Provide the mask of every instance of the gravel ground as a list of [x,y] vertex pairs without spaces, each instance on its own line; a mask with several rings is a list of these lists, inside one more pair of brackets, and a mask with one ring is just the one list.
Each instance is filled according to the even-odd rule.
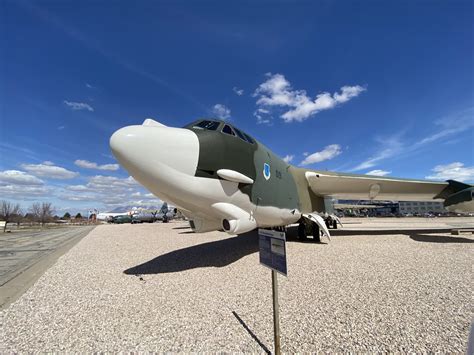
[[[0,352],[90,352],[94,351],[251,352],[273,351],[273,339],[270,270],[258,264],[258,240],[252,236],[230,237],[223,233],[193,234],[181,223],[138,225],[104,225],[96,228],[53,266],[18,300],[0,314]],[[403,235],[337,236],[328,244],[303,243],[292,241],[288,242],[289,278],[279,276],[282,347],[283,352],[448,352],[465,353],[470,323],[473,316],[472,297],[473,235]]]

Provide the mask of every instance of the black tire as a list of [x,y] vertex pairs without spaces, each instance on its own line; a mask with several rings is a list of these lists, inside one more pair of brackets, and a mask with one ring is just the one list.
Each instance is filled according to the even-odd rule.
[[298,237],[301,241],[305,241],[307,240],[307,236],[306,225],[304,223],[300,223],[298,227]]
[[337,220],[333,220],[333,229],[337,229],[338,227],[338,225]]
[[314,242],[319,243],[321,242],[320,230],[319,226],[315,223],[313,221],[312,226],[312,233]]

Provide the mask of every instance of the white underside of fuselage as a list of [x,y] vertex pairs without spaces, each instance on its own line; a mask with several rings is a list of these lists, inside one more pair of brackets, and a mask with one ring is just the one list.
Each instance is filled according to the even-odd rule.
[[146,175],[140,172],[131,173],[134,178],[142,184],[156,196],[175,205],[194,221],[195,231],[200,232],[222,229],[222,219],[231,219],[232,217],[216,207],[216,204],[228,204],[236,207],[248,213],[250,218],[255,220],[256,227],[266,227],[281,226],[296,222],[300,218],[300,214],[288,209],[282,209],[271,206],[258,206],[251,201],[248,195],[241,192],[238,187],[238,183],[224,180],[191,176],[159,163],[153,167],[154,172],[150,171]]

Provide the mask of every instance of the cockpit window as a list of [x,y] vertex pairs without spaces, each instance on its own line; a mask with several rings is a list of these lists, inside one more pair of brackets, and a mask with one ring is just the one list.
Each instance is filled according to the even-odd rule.
[[245,137],[249,143],[254,144],[254,141],[250,136],[245,133],[244,132]]
[[222,132],[230,135],[235,136],[235,134],[233,130],[230,126],[226,124],[226,126],[225,124],[222,130]]
[[215,131],[218,127],[220,123],[221,122],[216,121],[204,120],[194,125],[193,128],[198,128]]
[[240,138],[245,141],[247,141],[245,137],[241,131],[234,127],[235,132],[236,132],[239,137]]

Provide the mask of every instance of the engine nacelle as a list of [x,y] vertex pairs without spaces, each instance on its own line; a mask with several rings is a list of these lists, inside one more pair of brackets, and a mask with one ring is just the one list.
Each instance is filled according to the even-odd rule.
[[227,232],[231,234],[240,234],[248,232],[257,228],[257,224],[255,220],[256,219],[251,218],[249,214],[248,218],[236,219],[228,220],[230,219],[223,219],[222,224],[222,228]]
[[216,203],[212,205],[213,209],[222,216],[222,227],[227,233],[232,234],[239,234],[247,232],[257,228],[257,222],[250,213],[233,204],[227,203]]
[[196,233],[203,233],[217,230],[221,228],[219,221],[202,219],[200,218],[193,218],[188,221],[192,230]]

